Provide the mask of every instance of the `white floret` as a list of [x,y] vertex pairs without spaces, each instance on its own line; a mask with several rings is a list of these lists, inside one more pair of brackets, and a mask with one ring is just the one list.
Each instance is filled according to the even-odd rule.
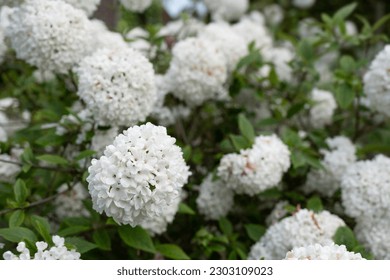
[[249,6],[249,0],[204,0],[204,3],[211,13],[214,20],[222,20],[231,21],[240,19],[244,15],[247,10]]
[[225,185],[221,180],[217,180],[213,181],[212,175],[208,175],[205,179],[200,186],[199,191],[199,195],[196,200],[197,206],[200,213],[210,220],[217,220],[223,217],[225,217],[232,208],[234,203],[234,194],[232,190],[228,189]]
[[378,155],[373,160],[359,161],[349,167],[342,178],[341,184],[342,196],[342,202],[347,214],[355,218],[381,216],[386,214],[390,214],[390,158],[382,155]]
[[86,55],[92,50],[92,35],[88,29],[88,25],[89,21],[85,13],[62,1],[56,0],[27,0],[21,6],[9,9],[7,13],[7,25],[5,29],[5,35],[9,39],[11,46],[15,51],[18,58],[42,70],[49,71],[53,71],[57,73],[66,73]]
[[152,4],[152,0],[120,0],[121,4],[128,10],[134,12],[141,13],[145,11]]
[[306,183],[304,187],[304,191],[309,193],[315,191],[325,196],[330,197],[340,188],[342,177],[349,166],[356,162],[356,148],[350,140],[343,136],[337,136],[337,137],[325,139],[329,147],[329,150],[322,150],[320,151],[323,156],[321,163],[325,169],[316,169],[309,172]]
[[13,183],[16,177],[21,170],[21,167],[19,163],[20,161],[20,156],[24,150],[13,148],[10,153],[11,154],[0,154],[0,181],[11,183]]
[[286,255],[286,253],[296,247],[300,247],[315,244],[317,243],[322,245],[331,242],[334,235],[339,227],[346,225],[339,217],[332,214],[327,211],[323,211],[319,213],[315,213],[312,211],[306,209],[302,209],[290,217],[285,218],[278,223],[270,226],[263,237],[254,245],[253,245],[249,254],[248,259],[258,260],[259,259],[283,259]]
[[166,77],[170,85],[170,91],[178,98],[184,101],[191,106],[196,106],[201,104],[208,100],[223,100],[228,98],[228,93],[224,86],[227,79],[227,63],[223,53],[212,41],[204,38],[188,38],[176,44],[173,50],[173,57],[168,71]]
[[390,70],[390,45],[387,45],[375,58],[372,62],[367,72],[364,76],[364,90],[366,95],[370,102],[370,108],[386,116],[386,117],[390,117]]
[[88,170],[89,174],[87,179],[94,209],[100,213],[105,212],[107,216],[112,217],[118,224],[129,224],[133,226],[141,225],[145,222],[160,216],[165,217],[166,213],[179,195],[190,174],[183,158],[182,152],[179,147],[175,145],[175,139],[167,135],[166,128],[147,123],[146,125],[131,127],[115,138],[114,142],[106,148],[104,155],[98,160],[94,159]]
[[141,54],[129,48],[115,49],[117,50],[105,49],[100,49],[90,56],[84,59],[76,71],[79,77],[79,83],[78,94],[82,100],[86,103],[87,108],[93,113],[95,119],[102,125],[118,125],[129,126],[145,120],[152,110],[157,97],[156,90],[154,72],[152,64]]
[[294,248],[293,250],[287,253],[285,259],[288,260],[364,260],[360,253],[349,252],[345,245],[338,245],[334,244],[324,245],[317,244]]
[[255,143],[251,149],[241,150],[239,154],[228,154],[223,157],[218,168],[218,175],[226,185],[229,188],[233,189],[236,193],[243,194],[247,194],[252,196],[258,194],[267,189],[274,187],[279,184],[282,178],[283,174],[287,171],[290,166],[290,153],[287,146],[275,135],[269,136],[260,136],[255,139]]
[[333,117],[335,109],[336,111],[337,106],[336,102],[332,93],[327,91],[314,88],[311,93],[311,99],[314,103],[309,112],[310,116],[310,121],[311,125],[315,128],[322,128],[326,125],[331,124]]

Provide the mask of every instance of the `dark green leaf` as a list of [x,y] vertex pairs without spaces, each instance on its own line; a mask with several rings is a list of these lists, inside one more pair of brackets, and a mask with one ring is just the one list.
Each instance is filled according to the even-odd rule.
[[33,243],[37,242],[37,238],[33,231],[27,228],[21,227],[14,227],[12,228],[6,228],[0,229],[0,236],[9,241],[17,243],[23,241],[28,241],[32,243]]
[[97,245],[85,240],[85,239],[77,237],[70,237],[65,239],[66,244],[69,244],[75,247],[76,250],[81,254],[85,253],[98,247]]
[[298,52],[299,54],[305,61],[310,62],[315,58],[315,54],[314,49],[311,43],[307,40],[301,40],[298,46]]
[[156,245],[156,250],[162,254],[164,256],[171,259],[178,260],[190,260],[190,258],[181,248],[174,244],[158,244],[160,245]]
[[40,160],[51,163],[56,164],[62,165],[66,165],[68,164],[68,160],[60,156],[56,155],[55,155],[45,154],[47,155],[42,155],[37,157],[38,160]]
[[94,232],[92,238],[93,236],[93,240],[97,245],[100,249],[109,251],[110,249],[111,251],[111,240],[107,230],[103,229],[102,229]]
[[251,147],[251,144],[245,137],[241,136],[234,135],[230,135],[230,137],[231,141],[237,152],[238,152],[243,149],[247,149]]
[[264,226],[255,224],[246,224],[245,227],[246,232],[250,239],[255,242],[259,241],[260,239],[264,234],[266,229]]
[[319,196],[313,196],[307,201],[306,208],[314,211],[315,212],[319,212],[323,210],[323,206],[322,201]]
[[14,192],[15,200],[17,203],[23,203],[26,199],[28,196],[28,190],[24,181],[20,179],[18,179],[14,185],[13,188]]
[[40,234],[47,243],[51,243],[52,242],[52,238],[50,234],[50,225],[47,219],[39,216],[34,215],[32,216],[31,217],[31,222],[36,231]]
[[74,158],[75,161],[78,161],[82,159],[90,157],[96,154],[96,151],[90,150],[85,150],[78,154],[79,155]]
[[219,227],[224,234],[228,236],[232,235],[233,231],[233,229],[232,225],[229,220],[225,218],[222,218],[218,221]]
[[351,73],[355,72],[357,67],[355,61],[351,56],[345,55],[341,57],[340,61],[340,65],[343,70],[349,73]]
[[60,230],[59,229],[58,235],[63,236],[75,235],[76,234],[87,231],[91,228],[87,226],[71,226]]
[[388,15],[383,16],[374,24],[372,28],[374,32],[375,31],[378,29],[388,21],[390,20],[390,14],[386,14]]
[[357,5],[357,3],[351,3],[339,9],[335,14],[333,18],[335,22],[339,23],[340,22],[344,21],[348,16],[352,14],[352,12],[356,9]]
[[342,109],[347,109],[352,103],[355,97],[355,94],[351,87],[346,84],[342,84],[338,86],[335,93],[336,100],[339,105]]
[[9,227],[11,228],[15,227],[19,227],[23,222],[25,218],[25,214],[23,210],[17,210],[13,212],[9,219]]
[[179,206],[178,213],[190,215],[194,215],[196,214],[195,211],[186,204],[184,203],[180,203]]
[[352,251],[358,244],[353,232],[349,227],[345,226],[338,228],[333,238],[334,242],[339,245],[345,245],[349,251]]
[[254,141],[255,136],[255,132],[253,127],[250,121],[242,114],[241,113],[238,117],[238,123],[241,134],[243,136],[252,144]]
[[137,227],[133,228],[130,226],[122,226],[118,228],[118,232],[121,238],[127,245],[136,249],[142,250],[148,252],[153,253],[156,251],[152,240],[149,235],[147,231],[146,231],[140,227]]

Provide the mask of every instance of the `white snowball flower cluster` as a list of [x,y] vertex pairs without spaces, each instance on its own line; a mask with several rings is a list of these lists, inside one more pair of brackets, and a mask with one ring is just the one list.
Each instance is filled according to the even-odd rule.
[[4,260],[80,260],[80,254],[75,249],[69,250],[65,247],[65,239],[59,236],[54,235],[52,238],[54,245],[48,249],[49,245],[45,242],[40,241],[35,243],[37,251],[32,257],[30,254],[30,250],[26,246],[25,242],[20,242],[15,250],[20,253],[19,256],[9,251],[5,252],[3,255]]
[[221,218],[221,217],[225,217],[232,208],[234,203],[234,194],[232,190],[227,188],[225,184],[221,180],[217,180],[213,181],[212,175],[208,175],[201,184],[199,188],[199,195],[196,200],[197,206],[200,213],[210,220],[217,220]]
[[390,234],[389,236],[390,228],[390,222],[389,215],[381,217],[359,219],[354,231],[359,242],[367,249],[371,252],[376,259],[385,260],[390,260]]
[[268,23],[272,25],[277,25],[281,23],[283,21],[284,17],[284,12],[281,6],[277,4],[269,4],[271,5],[267,5],[264,9],[264,15]]
[[89,184],[89,191],[92,197],[93,207],[99,213],[105,212],[107,216],[112,217],[118,224],[129,224],[133,226],[141,225],[145,221],[149,221],[158,215],[164,217],[179,195],[190,174],[189,170],[185,163],[180,148],[174,144],[176,140],[168,135],[165,128],[148,123],[145,125],[132,127],[117,136],[113,143],[106,148],[104,155],[98,160],[94,159],[88,170],[89,174],[87,180]]
[[208,100],[222,100],[228,98],[228,93],[224,86],[227,79],[227,64],[223,52],[210,40],[203,38],[188,38],[176,44],[173,50],[173,57],[169,68],[166,77],[170,85],[170,91],[178,98],[184,101],[190,106],[197,106]]
[[80,9],[84,11],[87,15],[87,16],[91,16],[96,10],[101,1],[102,0],[62,0],[64,1],[78,9]]
[[389,73],[390,65],[390,45],[387,45],[375,58],[372,62],[367,72],[364,77],[364,90],[366,95],[370,102],[370,108],[386,116],[386,117],[390,117],[390,71]]
[[360,253],[354,253],[348,251],[345,245],[339,245],[332,243],[334,244],[324,245],[317,244],[301,247],[297,247],[292,250],[286,254],[286,260],[364,260]]
[[247,54],[247,47],[244,39],[234,32],[234,30],[227,24],[216,23],[212,23],[207,25],[199,36],[199,37],[208,39],[211,41],[213,41],[222,52],[227,62],[227,67],[229,72],[232,72],[235,68],[239,60]]
[[338,228],[346,224],[337,216],[325,211],[318,213],[305,209],[301,209],[291,217],[288,217],[275,224],[270,226],[263,237],[254,245],[253,245],[249,254],[248,259],[258,260],[259,259],[283,259],[286,255],[286,253],[296,247],[306,246],[318,243],[319,244],[327,244],[332,241],[332,239]]
[[253,42],[254,42],[256,48],[263,49],[271,47],[273,42],[271,37],[267,29],[264,24],[257,21],[251,18],[242,18],[239,22],[233,25],[234,31],[245,40],[246,45],[248,45]]
[[10,151],[10,154],[0,154],[0,181],[11,183],[14,182],[15,179],[17,175],[21,170],[21,168],[19,164],[14,164],[19,162],[20,155],[22,154],[23,150],[14,148]]
[[381,216],[386,214],[390,214],[390,158],[382,155],[378,155],[372,160],[360,161],[350,166],[346,171],[342,179],[341,186],[342,184],[342,202],[346,212],[349,216],[356,218]]
[[90,56],[85,58],[76,70],[79,78],[78,96],[85,102],[87,107],[93,114],[98,123],[104,125],[122,125],[127,126],[135,124],[140,121],[144,121],[151,112],[157,97],[156,92],[155,80],[153,66],[144,56],[130,48],[115,49],[117,50],[105,49],[100,49]]
[[204,0],[204,3],[211,13],[214,20],[222,20],[231,21],[240,19],[244,15],[247,10],[249,6],[249,0]]
[[320,150],[320,152],[323,156],[322,164],[324,169],[313,169],[309,172],[306,183],[303,190],[309,193],[315,191],[325,196],[330,197],[341,187],[341,179],[348,167],[356,162],[356,148],[350,140],[343,136],[338,136],[336,137],[326,139],[326,142],[329,147],[329,150]]
[[54,201],[55,211],[55,215],[60,219],[68,217],[81,217],[79,216],[88,217],[91,215],[88,211],[84,206],[83,201],[88,197],[88,193],[84,187],[81,183],[77,183],[69,190],[68,184],[64,184],[59,187],[57,191],[59,195],[58,195]]
[[332,93],[327,91],[314,88],[311,93],[310,99],[315,103],[311,108],[309,113],[310,117],[310,121],[311,125],[315,128],[322,128],[326,125],[331,124],[334,113],[337,107],[337,104],[334,97]]
[[89,31],[93,36],[93,45],[95,50],[102,48],[107,48],[112,50],[117,49],[126,48],[127,44],[121,34],[114,32],[110,31],[102,20],[94,19],[90,21],[89,27]]
[[[140,27],[136,27],[131,30],[126,34],[126,38],[129,40],[128,45],[132,48],[138,51],[143,54],[146,58],[152,59],[156,57],[158,48],[157,46],[153,46],[147,39],[149,37],[149,33],[144,29]],[[161,47],[165,47],[164,45]]]
[[141,13],[145,11],[152,4],[152,0],[120,0],[121,4],[128,10],[134,12]]
[[233,189],[236,193],[243,194],[247,194],[252,196],[260,193],[265,190],[273,187],[280,183],[283,175],[290,166],[290,153],[287,146],[275,135],[269,136],[260,136],[255,139],[255,143],[251,149],[241,150],[239,154],[228,154],[223,157],[218,168],[218,175],[226,185],[229,188]]
[[[263,50],[262,54],[265,61],[274,65],[276,73],[277,73],[278,77],[281,81],[290,82],[292,81],[292,69],[289,64],[293,60],[295,55],[289,48],[285,47],[277,47],[273,48],[268,48]],[[264,65],[259,71],[260,76],[265,78],[270,74],[271,68],[269,65]]]
[[294,6],[301,9],[306,9],[311,7],[315,4],[315,0],[294,0],[292,1]]
[[88,30],[88,19],[85,13],[62,1],[56,0],[27,0],[22,5],[11,9],[8,14],[8,24],[5,30],[5,36],[10,40],[11,46],[16,52],[17,57],[40,69],[53,71],[59,73],[66,73],[86,55],[91,49],[92,35]]
[[311,17],[301,20],[298,24],[298,33],[301,38],[309,38],[318,36],[322,31],[320,27],[319,28],[319,23],[313,18],[309,18]]

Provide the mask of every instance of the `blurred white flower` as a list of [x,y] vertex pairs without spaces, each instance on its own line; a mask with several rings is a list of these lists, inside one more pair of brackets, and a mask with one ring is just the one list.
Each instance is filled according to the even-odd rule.
[[264,15],[268,23],[272,25],[277,25],[281,23],[283,21],[284,17],[284,12],[281,6],[277,4],[269,4],[271,5],[267,5],[264,9]]
[[151,0],[120,0],[121,4],[128,10],[134,12],[141,13],[145,11],[151,5],[153,1]]
[[326,125],[331,124],[333,118],[334,112],[337,107],[337,104],[332,93],[327,91],[314,88],[311,93],[311,99],[314,103],[310,110],[310,116],[309,120],[313,128],[322,128]]
[[363,259],[360,253],[349,252],[345,245],[337,245],[333,243],[328,245],[324,245],[316,244],[300,247],[296,247],[291,251],[286,254],[286,260],[363,260]]
[[78,217],[82,216],[85,217],[89,217],[90,215],[89,211],[84,207],[83,201],[88,198],[88,193],[84,187],[81,183],[77,183],[69,190],[68,184],[63,184],[57,189],[58,195],[54,201],[55,210],[54,211],[56,216],[61,219],[69,217]]
[[214,20],[222,20],[231,21],[240,19],[242,15],[244,15],[247,10],[249,6],[249,0],[204,0],[205,5],[211,13]]
[[301,9],[307,9],[311,7],[315,4],[315,0],[292,0],[294,6]]

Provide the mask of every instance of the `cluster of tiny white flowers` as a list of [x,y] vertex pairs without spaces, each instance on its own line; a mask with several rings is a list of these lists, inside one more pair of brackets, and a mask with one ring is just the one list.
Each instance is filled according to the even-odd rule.
[[223,157],[218,168],[218,176],[223,180],[227,187],[233,189],[236,193],[243,194],[247,194],[252,196],[275,186],[280,183],[283,175],[290,166],[290,153],[287,146],[275,135],[269,136],[260,136],[255,139],[255,143],[251,149],[241,150],[239,154],[228,154]]
[[302,9],[306,9],[312,7],[315,3],[316,0],[293,0],[293,5],[298,8]]
[[354,231],[359,242],[367,249],[371,252],[376,259],[386,260],[390,260],[390,234],[389,236],[390,228],[389,215],[384,215],[386,216],[381,216],[369,218],[359,219],[355,228],[354,227]]
[[88,30],[88,25],[89,21],[85,13],[62,1],[56,0],[26,0],[21,6],[13,8],[9,8],[8,14],[7,25],[5,29],[5,35],[10,40],[11,46],[15,51],[18,58],[24,60],[28,63],[44,70],[50,70],[59,73],[66,73],[86,55],[91,49],[92,34]]
[[19,162],[20,155],[22,154],[23,150],[14,148],[10,151],[10,154],[0,154],[0,181],[12,183],[17,175],[21,170],[21,168],[19,164],[14,164]]
[[29,250],[24,242],[20,242],[15,250],[20,253],[19,256],[9,251],[5,252],[3,255],[4,260],[32,260],[30,259],[37,260],[80,260],[80,254],[75,249],[69,250],[65,247],[65,239],[59,236],[54,235],[52,238],[54,245],[48,249],[49,245],[45,242],[40,241],[35,243],[37,251],[32,257]]
[[102,155],[105,148],[113,142],[115,138],[118,134],[118,127],[113,126],[109,129],[103,130],[95,130],[94,136],[92,137],[91,141],[91,145],[90,149],[95,151],[98,152],[98,155]]
[[91,215],[88,211],[84,206],[83,201],[88,197],[88,193],[84,187],[81,183],[77,183],[69,190],[68,184],[64,184],[59,187],[57,191],[58,195],[54,201],[55,211],[55,215],[60,219],[68,217],[77,217],[81,216],[85,217],[89,217]]
[[156,92],[155,80],[153,66],[144,56],[130,48],[115,49],[117,50],[105,49],[100,49],[90,56],[85,58],[76,70],[79,78],[78,96],[86,103],[87,108],[93,113],[95,119],[99,124],[106,125],[122,125],[127,126],[135,124],[140,121],[144,121],[151,112],[157,97]]
[[228,24],[216,23],[212,23],[207,25],[199,36],[199,37],[208,39],[214,42],[217,46],[223,53],[225,57],[227,64],[228,71],[231,72],[235,69],[236,65],[242,57],[244,57],[247,53],[247,47],[243,38],[236,34],[232,28]]
[[167,80],[170,86],[170,91],[178,98],[184,101],[191,106],[199,105],[208,100],[216,99],[217,100],[226,99],[228,95],[224,85],[227,79],[227,64],[223,52],[211,41],[205,38],[188,38],[176,44],[172,51],[173,57],[170,66],[166,75]]
[[179,195],[183,186],[187,181],[190,174],[189,169],[186,165],[180,148],[174,144],[176,140],[167,135],[166,128],[148,123],[144,125],[132,127],[117,136],[112,145],[107,146],[103,156],[99,160],[93,159],[92,164],[88,169],[89,173],[87,180],[89,184],[89,191],[92,197],[93,207],[99,213],[105,212],[110,217],[120,224],[129,224],[133,226],[141,225],[145,220],[147,221],[156,216],[164,216]]
[[370,102],[370,108],[386,116],[386,117],[390,117],[390,72],[389,73],[390,65],[390,45],[387,45],[375,58],[372,62],[367,72],[364,77],[364,90]]
[[302,38],[310,38],[318,36],[322,31],[317,22],[314,18],[309,18],[311,17],[301,20],[298,24],[298,35]]
[[[289,64],[294,58],[294,54],[289,48],[283,47],[276,47],[272,48],[267,48],[262,51],[262,54],[265,61],[274,65],[276,73],[277,73],[278,77],[281,81],[290,82],[292,81],[292,70]],[[268,77],[268,76],[272,68],[268,65],[264,65],[259,71],[260,77]]]
[[247,10],[249,6],[249,0],[204,0],[204,3],[211,13],[214,20],[222,20],[231,21],[240,19],[244,15]]
[[356,218],[381,216],[386,214],[390,214],[390,158],[382,155],[378,155],[373,160],[359,161],[349,167],[342,178],[341,184],[342,196],[342,202],[346,212],[349,216]]
[[89,32],[93,35],[93,46],[95,50],[102,48],[107,48],[112,50],[117,49],[126,48],[127,44],[121,34],[111,31],[107,28],[106,24],[102,21],[97,19],[90,20],[89,28]]
[[221,180],[217,180],[213,181],[212,175],[208,175],[201,184],[199,188],[199,195],[196,200],[197,206],[200,213],[204,215],[208,219],[213,220],[217,220],[227,215],[232,208],[234,203],[234,194],[232,190],[227,188],[225,184]]
[[364,260],[360,253],[349,252],[345,245],[339,245],[332,243],[333,244],[325,245],[317,244],[294,248],[293,250],[287,253],[285,259],[288,260]]
[[239,22],[233,25],[234,31],[245,40],[246,45],[248,45],[253,42],[254,42],[256,48],[263,49],[271,47],[273,43],[272,38],[269,33],[268,30],[264,24],[259,22],[258,21],[248,17],[243,17]]
[[278,223],[270,226],[263,237],[254,245],[253,245],[249,254],[248,259],[258,260],[259,259],[283,259],[288,251],[292,250],[293,248],[315,244],[327,244],[332,241],[334,235],[338,228],[345,225],[344,221],[337,216],[325,211],[318,213],[305,209],[302,209],[290,217],[285,218]]
[[91,16],[96,10],[101,1],[102,0],[62,0],[77,8],[82,10],[88,15],[86,16]]
[[315,128],[322,128],[326,125],[331,124],[335,109],[337,108],[336,102],[332,93],[327,91],[314,88],[311,93],[311,100],[315,103],[310,109],[309,116],[310,114],[310,121],[311,125]]
[[349,166],[356,162],[356,148],[350,140],[343,136],[339,136],[326,139],[326,142],[329,147],[329,150],[319,150],[323,156],[322,164],[325,169],[313,169],[309,172],[306,183],[303,189],[307,193],[315,191],[325,196],[331,197],[340,187],[342,177]]
[[121,4],[128,10],[134,12],[141,13],[145,11],[152,4],[152,0],[141,0],[143,1],[137,0],[120,0]]
[[264,15],[268,23],[272,25],[277,25],[281,23],[283,21],[284,17],[284,12],[281,6],[277,4],[270,4],[264,8]]

